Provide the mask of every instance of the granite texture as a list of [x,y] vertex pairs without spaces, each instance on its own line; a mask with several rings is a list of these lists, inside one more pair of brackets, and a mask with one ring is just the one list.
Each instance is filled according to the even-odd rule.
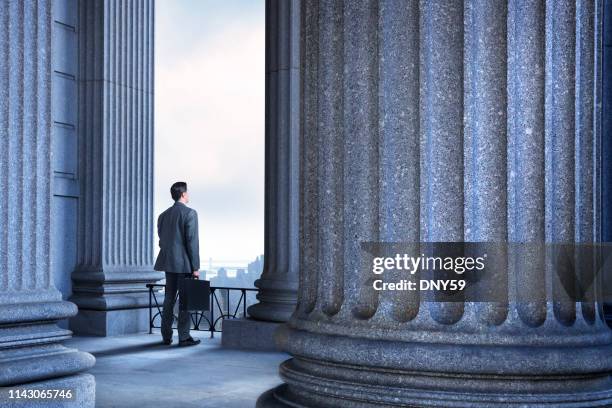
[[[408,7],[397,7],[393,2],[384,2],[380,4],[379,19],[381,26],[379,34],[379,112],[378,125],[380,141],[379,150],[379,177],[387,181],[379,186],[379,242],[415,242],[419,241],[420,188],[419,177],[420,173],[419,152],[419,67],[419,51],[418,44],[419,38],[418,9],[413,1]],[[415,293],[406,294],[385,292],[380,294],[378,310],[393,314],[400,321],[411,320],[418,312],[419,295]],[[415,151],[415,160],[406,160],[400,155],[393,153],[397,151]],[[398,87],[397,81],[405,82],[406,86]]]
[[[78,33],[77,24],[77,3],[72,0],[53,0],[52,5],[52,25],[51,52],[52,67],[51,84],[52,88],[51,131],[51,160],[50,165],[52,174],[51,193],[51,256],[50,260],[54,284],[61,293],[64,300],[72,294],[72,283],[70,274],[76,264],[79,184],[77,171],[78,165],[78,138],[76,133],[78,105],[77,78],[78,67],[77,54]],[[67,321],[61,321],[62,326],[67,328]]]
[[[595,78],[601,78],[601,82],[596,82],[596,92],[602,94],[602,104],[595,107],[599,114],[594,117],[596,127],[601,127],[603,134],[612,135],[612,76],[607,73],[612,72],[612,8],[608,4],[604,9],[604,13],[601,17],[603,28],[601,33],[595,33],[595,42],[602,47],[602,53],[594,55],[595,66],[599,68],[595,70]],[[603,167],[600,177],[602,188],[601,201],[596,205],[606,205],[611,208],[612,198],[612,166],[608,159]],[[608,211],[604,211],[601,215],[601,230],[602,240],[607,242],[612,241],[612,212]],[[596,144],[600,149],[602,157],[608,158],[612,156],[612,138],[607,137],[603,137],[600,144]],[[606,75],[602,75],[605,71]]]
[[[508,200],[507,215],[508,240],[514,242],[542,242],[545,238],[545,165],[544,119],[545,105],[545,53],[541,52],[545,47],[546,27],[541,22],[545,20],[545,5],[536,1],[522,7],[515,3],[510,3],[508,11],[508,67],[510,74],[508,78],[508,129],[507,140],[508,146],[507,169]],[[528,291],[531,299],[542,299],[536,302],[522,302],[517,305],[517,312],[521,320],[532,326],[541,326],[546,319],[546,305],[543,285],[544,279],[544,266],[539,260],[530,265],[525,265],[522,275],[523,290]]]
[[96,0],[78,2],[78,17],[80,24],[78,43],[78,58],[79,110],[78,114],[79,154],[80,192],[78,213],[79,217],[77,264],[72,275],[73,293],[71,299],[86,316],[72,321],[70,327],[79,334],[117,334],[141,331],[142,322],[121,323],[143,313],[131,310],[147,307],[148,303],[148,291],[144,285],[164,278],[162,274],[153,271],[153,248],[151,239],[155,223],[153,211],[153,127],[154,1],[147,0],[134,7],[125,2]]
[[[506,1],[467,1],[464,11],[464,16],[466,31],[464,35],[464,129],[463,133],[464,173],[464,223],[463,240],[470,242],[504,242],[507,236],[507,217],[497,215],[506,213],[507,203],[507,187],[506,172],[499,169],[507,169],[507,59],[498,56],[507,54],[507,29],[508,13]],[[499,324],[507,318],[507,308],[500,305],[483,303],[476,306],[480,318],[492,324]],[[498,284],[508,286],[504,281]]]
[[114,309],[100,310],[96,310],[80,308],[78,315],[70,319],[70,329],[77,333],[85,333],[96,336],[110,336],[121,335],[129,333],[143,333],[149,331],[149,311],[148,304],[146,308],[142,307],[137,308],[113,310]]
[[277,330],[282,324],[278,322],[261,321],[248,318],[246,319],[227,319],[223,321],[223,329],[221,346],[225,348],[264,351],[280,351],[274,336]]
[[508,302],[490,303],[457,302],[446,303],[373,292],[367,266],[371,259],[359,246],[363,241],[444,242],[530,242],[534,244],[548,242],[591,242],[600,240],[597,225],[601,210],[592,197],[599,195],[597,107],[600,103],[595,65],[601,50],[595,45],[601,29],[601,2],[563,0],[551,2],[462,1],[302,1],[302,125],[300,179],[301,274],[297,308],[289,322],[277,331],[277,343],[294,357],[279,368],[285,384],[261,396],[257,406],[342,407],[408,406],[413,407],[461,407],[610,406],[612,402],[612,334],[597,300],[579,303],[569,301],[547,259],[508,259],[509,280],[500,283]]
[[300,4],[298,0],[281,1],[277,0],[266,0],[266,107],[265,130],[265,215],[264,250],[265,254],[264,267],[261,277],[254,284],[259,290],[257,296],[259,302],[249,307],[248,312],[252,318],[264,321],[284,322],[288,320],[295,308],[297,295],[299,250],[298,244],[299,224],[299,159],[300,105],[300,51],[299,44],[300,14]]
[[62,301],[62,296],[54,285],[51,261],[51,207],[53,178],[51,149],[53,108],[58,102],[52,95],[52,35],[53,31],[52,2],[44,0],[23,2],[0,2],[0,130],[0,277],[0,386],[10,386],[33,382],[39,384],[58,385],[69,384],[80,389],[83,406],[92,407],[94,402],[93,377],[79,373],[93,366],[95,359],[91,355],[62,345],[73,333],[58,327],[57,322],[75,315],[78,310],[73,303]]

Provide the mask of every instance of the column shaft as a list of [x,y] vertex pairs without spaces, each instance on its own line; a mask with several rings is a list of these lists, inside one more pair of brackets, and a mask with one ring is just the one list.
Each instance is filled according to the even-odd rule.
[[79,316],[71,322],[74,331],[104,335],[140,331],[148,328],[144,307],[149,306],[145,284],[161,279],[161,274],[153,271],[153,132],[153,73],[154,3],[148,0],[135,4],[118,0],[79,1],[79,23],[81,31],[79,38],[79,115],[78,122],[81,194],[79,202],[78,263],[73,275],[73,300],[80,308]]
[[93,366],[95,360],[91,355],[64,347],[61,342],[71,337],[71,332],[57,327],[56,321],[75,315],[77,310],[74,304],[62,300],[59,292],[53,285],[50,262],[51,184],[52,180],[51,167],[51,43],[52,21],[50,0],[0,2],[0,180],[2,187],[0,194],[0,387],[28,383],[33,388],[74,388],[81,394],[77,399],[81,406],[94,406],[93,376],[79,373]]
[[298,235],[299,223],[298,219],[299,201],[298,181],[299,163],[298,151],[300,125],[299,118],[300,71],[299,34],[300,9],[298,0],[283,1],[275,0],[266,0],[266,64],[265,173],[265,255],[262,276],[254,283],[259,289],[257,297],[260,303],[250,306],[248,312],[250,316],[258,320],[281,322],[287,321],[295,308],[298,282]]
[[[549,256],[540,250],[545,243],[598,242],[598,155],[600,133],[595,123],[599,98],[595,62],[600,54],[601,2],[581,1],[517,2],[474,0],[429,1],[359,0],[339,2],[302,2],[303,95],[301,189],[301,282],[298,309],[277,336],[283,348],[294,356],[279,368],[286,384],[261,396],[259,406],[454,406],[608,406],[612,401],[612,384],[608,374],[612,368],[612,333],[603,320],[600,298],[577,303],[566,295]],[[404,292],[399,294],[374,293],[367,266],[371,260],[359,247],[366,241],[399,242],[481,242],[534,245],[533,258],[502,257],[496,268],[508,269],[498,287],[507,297],[499,302],[436,302]]]

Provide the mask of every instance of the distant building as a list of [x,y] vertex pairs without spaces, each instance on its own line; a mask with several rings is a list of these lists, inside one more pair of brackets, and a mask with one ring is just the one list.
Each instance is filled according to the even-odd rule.
[[[235,268],[235,274],[228,273],[231,268],[222,266],[217,269],[215,275],[211,274],[207,274],[207,276],[214,275],[209,278],[212,287],[249,288],[254,288],[254,281],[260,277],[263,270],[263,265],[264,255],[260,255],[253,261],[248,264],[246,268]],[[228,290],[219,288],[216,292],[216,296],[222,309],[224,314],[233,314],[235,310],[237,312],[236,317],[242,316],[243,310],[242,306],[238,307],[241,300],[241,291],[229,290],[229,304],[228,301]],[[246,298],[246,305],[247,307],[257,302],[254,292],[248,292]],[[213,302],[213,307],[218,308],[218,306]],[[220,310],[215,310],[216,314]]]

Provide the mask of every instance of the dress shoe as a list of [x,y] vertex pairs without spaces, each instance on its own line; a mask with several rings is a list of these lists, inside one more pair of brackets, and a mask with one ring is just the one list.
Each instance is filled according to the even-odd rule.
[[194,346],[200,343],[201,342],[199,339],[195,339],[191,337],[187,339],[182,341],[179,341],[179,347],[183,347]]
[[179,342],[179,347],[185,347],[194,346],[200,344],[200,339],[195,339],[192,337],[191,337],[186,340],[180,341]]

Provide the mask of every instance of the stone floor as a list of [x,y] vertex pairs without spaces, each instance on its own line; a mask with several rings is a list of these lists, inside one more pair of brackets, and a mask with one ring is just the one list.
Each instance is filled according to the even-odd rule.
[[241,408],[254,407],[257,396],[281,382],[278,376],[278,364],[287,358],[285,353],[244,351],[221,348],[220,334],[211,340],[208,333],[191,332],[195,337],[199,337],[203,342],[198,346],[183,348],[162,345],[158,334],[143,334],[103,338],[97,337],[76,337],[65,344],[93,354],[97,360],[93,369],[88,372],[96,377],[96,407],[104,407],[190,407]]

